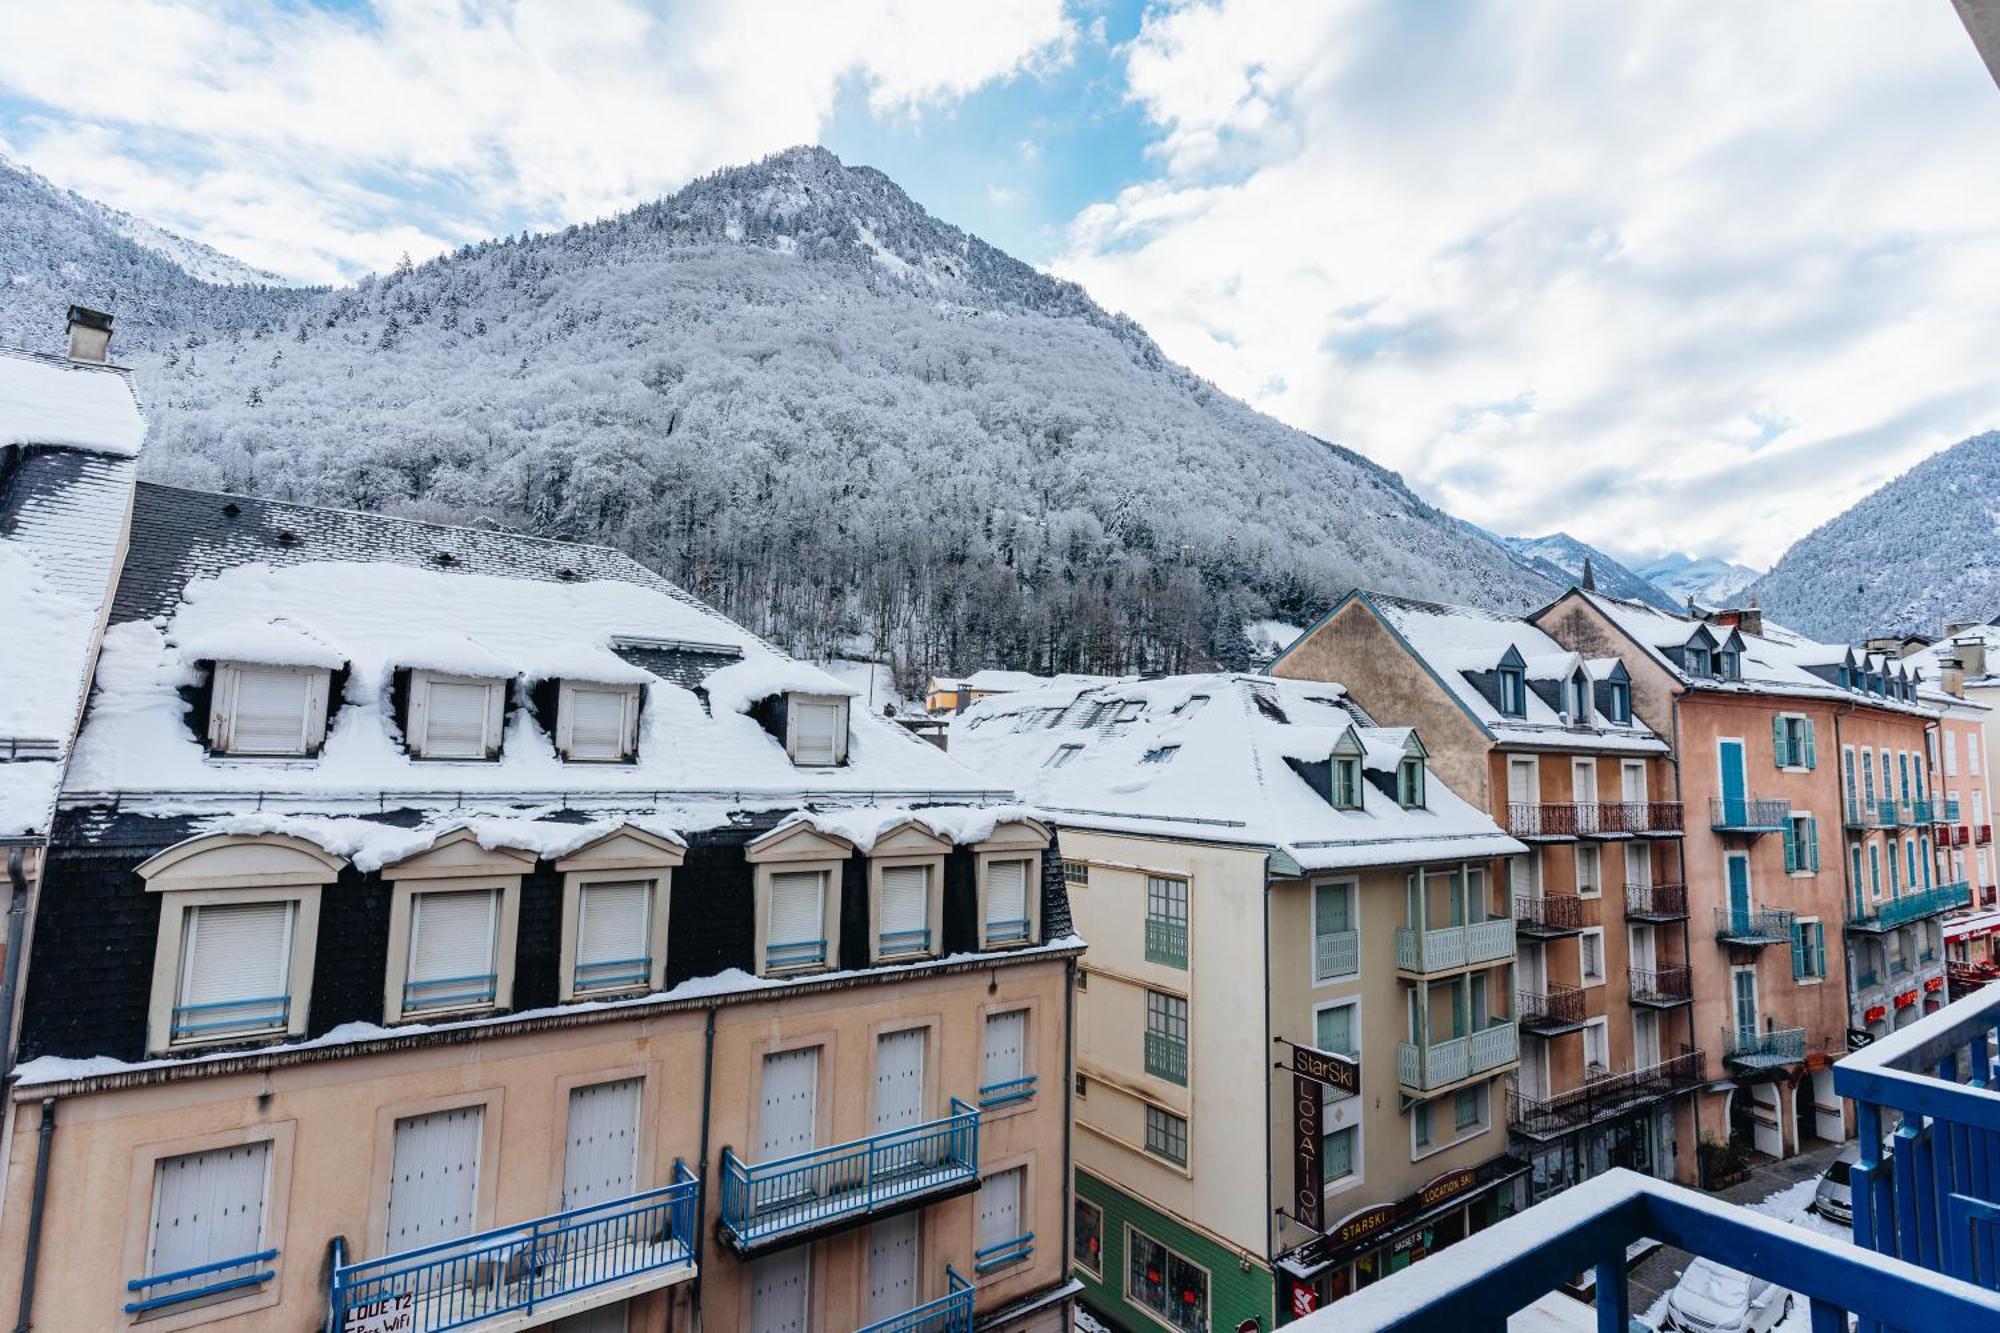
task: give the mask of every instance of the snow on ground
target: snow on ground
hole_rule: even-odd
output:
[[[1819,1179],[1814,1177],[1798,1182],[1744,1207],[1789,1222],[1821,1235],[1843,1240],[1852,1239],[1849,1229],[1809,1210]],[[1772,1333],[1810,1333],[1811,1320],[1809,1303],[1802,1297],[1794,1301],[1791,1314],[1772,1327]],[[1660,1329],[1669,1296],[1663,1295],[1639,1317],[1649,1328]]]

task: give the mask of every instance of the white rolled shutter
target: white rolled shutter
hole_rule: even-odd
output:
[[[823,940],[823,899],[825,872],[774,873],[771,878],[771,903],[767,933],[767,947],[806,945]],[[789,950],[778,956],[779,963],[809,961],[799,950]]]
[[[1021,1078],[1024,1072],[1024,1048],[1026,1015],[1024,1011],[1013,1011],[1008,1013],[992,1014],[986,1018],[983,1085],[989,1086]]]
[[[930,866],[886,866],[881,873],[881,919],[879,924],[882,953],[922,952],[929,949],[928,918]]]
[[[568,689],[569,705],[567,754],[572,759],[614,760],[624,758],[629,752],[629,705],[634,697],[631,692],[621,689],[595,688],[578,685]]]
[[[979,1249],[984,1250],[1018,1238],[1023,1234],[1020,1225],[1020,1202],[1024,1168],[1017,1167],[985,1178],[977,1195],[979,1203]]]
[[[575,988],[583,990],[634,985],[651,979],[650,916],[654,885],[650,880],[585,884],[579,894]]]
[[[295,903],[287,901],[200,906],[189,910],[183,933],[183,958],[176,1028],[178,1035],[198,1037],[282,1027],[286,1016],[285,999],[289,992],[290,953]]]
[[[998,940],[1026,938],[1028,861],[1022,860],[990,861],[987,871],[986,923],[988,938]]]
[[[641,1080],[631,1079],[574,1088],[570,1096],[564,1172],[563,1209],[570,1210],[629,1197],[635,1190]]]
[[[816,1089],[819,1047],[813,1047],[765,1055],[763,1062],[757,1162],[795,1155],[814,1146],[816,1138]]]
[[[751,1333],[807,1333],[809,1309],[809,1257],[813,1247],[802,1245],[759,1258],[752,1265]]]
[[[156,1167],[147,1264],[148,1275],[171,1273],[261,1252],[270,1147],[269,1140],[160,1159]],[[203,1287],[217,1280],[215,1274],[203,1274],[180,1282],[145,1289],[146,1300]]]
[[[500,893],[497,889],[431,892],[413,895],[408,981],[425,982],[456,978],[484,978],[495,971],[495,949]]]
[[[485,757],[488,718],[493,687],[486,683],[433,680],[427,686],[425,735],[422,753],[432,757]]]
[[[240,753],[300,754],[308,747],[312,729],[308,726],[307,711],[314,695],[313,678],[309,673],[241,667],[233,669],[234,689],[227,750]]]
[[[921,1123],[924,1118],[924,1059],[926,1030],[919,1028],[884,1034],[878,1038],[875,1102],[875,1132],[879,1133]]]
[[[838,762],[838,725],[842,710],[841,705],[795,699],[790,702],[795,741],[795,755],[798,763],[811,765],[830,765]]]
[[[396,1252],[464,1236],[475,1230],[478,1184],[483,1133],[484,1106],[471,1106],[398,1120],[395,1126],[387,1227],[387,1251]]]

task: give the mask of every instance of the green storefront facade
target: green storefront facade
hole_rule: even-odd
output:
[[[1258,1329],[1271,1329],[1274,1321],[1274,1285],[1271,1271],[1262,1261],[1222,1245],[1087,1172],[1078,1169],[1075,1176],[1078,1222],[1072,1269],[1084,1287],[1082,1299],[1090,1314],[1123,1333],[1156,1333],[1162,1329],[1196,1333],[1232,1333],[1253,1318]],[[1093,1223],[1098,1245],[1090,1245]]]

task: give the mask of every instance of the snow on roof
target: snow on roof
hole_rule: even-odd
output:
[[[977,692],[1007,693],[1034,690],[1057,686],[1079,686],[1102,683],[1113,678],[1104,676],[1081,674],[1060,674],[1053,676],[1039,676],[1030,672],[988,668],[973,672],[962,680],[962,687]]]
[[[1577,591],[1645,650],[1655,663],[1691,689],[1715,692],[1856,700],[1886,711],[1932,716],[1934,709],[1844,686],[1808,668],[1830,670],[1848,658],[1850,650],[1844,646],[1814,641],[1765,618],[1761,633],[1746,633],[1739,627],[1709,625],[1702,620],[1590,591]],[[1704,625],[1720,641],[1735,633],[1742,642],[1741,680],[1691,676],[1665,649],[1681,647]]]
[[[892,722],[852,709],[848,763],[835,768],[796,768],[781,743],[741,710],[763,694],[787,688],[846,695],[854,691],[815,668],[786,658],[754,635],[664,588],[609,578],[568,583],[355,560],[282,565],[241,564],[189,582],[171,615],[114,624],[105,634],[93,699],[65,788],[72,793],[153,793],[222,798],[259,789],[305,800],[376,793],[731,793],[746,807],[776,793],[846,795],[894,793],[983,801],[997,787]],[[510,711],[498,761],[422,762],[404,752],[391,705],[392,673],[410,665],[534,681],[573,671],[588,679],[633,678],[648,681],[634,764],[582,765],[562,763],[545,728],[522,706]],[[340,654],[351,672],[321,755],[312,760],[210,759],[189,725],[179,687],[197,681],[185,647],[278,622]],[[743,661],[708,675],[711,708],[690,688],[656,677],[612,656],[608,645],[618,636],[699,642],[742,654]]]
[[[959,846],[970,845],[990,838],[998,824],[1031,820],[1046,823],[1049,815],[1033,807],[1017,805],[989,805],[985,806],[932,806],[915,809],[908,806],[861,806],[796,812],[779,823],[779,830],[797,823],[848,842],[864,855],[870,852],[881,835],[910,821]]]
[[[2000,638],[2000,626],[1989,624],[1977,624],[1965,627],[1930,646],[1909,655],[1904,661],[1921,668],[1929,679],[1936,680],[1941,676],[1943,659],[1960,657],[1959,644],[1977,644],[1983,647],[1987,669],[1984,673],[1966,672],[1965,679],[1968,684],[1992,684],[2000,677]]]
[[[0,681],[0,838],[45,834],[86,687],[98,625],[111,592],[114,569],[130,506],[136,460],[131,458],[45,450],[20,459],[0,490]]]
[[[0,347],[0,445],[36,445],[69,448],[124,457],[136,456],[144,440],[146,428],[126,374],[122,369]]]
[[[1482,689],[1478,679],[1493,676],[1510,647],[1523,659],[1526,681],[1565,683],[1581,668],[1593,683],[1609,679],[1618,658],[1584,660],[1526,619],[1501,613],[1370,593],[1368,600],[1498,743],[1639,753],[1665,753],[1668,745],[1635,716],[1620,724],[1597,709],[1594,692],[1588,726],[1574,726],[1532,688],[1524,689],[1525,717],[1503,716],[1498,707],[1497,678]]]
[[[1363,809],[1338,811],[1287,760],[1323,762],[1350,731],[1366,754],[1365,768],[1383,775],[1401,758],[1410,729],[1360,726],[1339,685],[1216,673],[1039,690],[982,700],[951,721],[950,751],[993,781],[1013,786],[1059,824],[1282,849],[1307,870],[1492,857],[1522,850],[1483,813],[1463,801],[1433,774],[1427,784],[1427,808],[1404,809],[1370,778],[1363,781]]]
[[[272,620],[238,621],[206,631],[180,645],[180,656],[186,663],[219,662],[335,669],[344,665],[345,656],[281,618]]]

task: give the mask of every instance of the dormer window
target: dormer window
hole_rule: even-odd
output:
[[[802,767],[830,767],[845,763],[848,741],[848,700],[845,696],[792,693],[787,696],[787,751],[795,765]]]
[[[1568,721],[1571,726],[1586,726],[1591,718],[1591,684],[1587,675],[1580,670],[1571,677],[1568,688]]]
[[[1521,718],[1526,716],[1525,662],[1516,648],[1510,646],[1500,659],[1497,671],[1499,712],[1506,717]]]
[[[1691,645],[1686,649],[1687,669],[1689,675],[1695,677],[1706,677],[1712,674],[1710,653],[1705,646]]]
[[[1621,681],[1611,681],[1607,688],[1607,715],[1612,722],[1619,725],[1629,724],[1631,720],[1631,695],[1629,683]]]
[[[559,692],[556,725],[556,746],[564,759],[573,762],[623,762],[636,756],[636,737],[641,701],[641,688],[637,685],[610,685],[563,681]]]
[[[1353,810],[1362,808],[1362,761],[1360,757],[1335,755],[1332,766],[1332,805],[1337,809]]]
[[[1397,788],[1399,804],[1406,808],[1422,808],[1425,804],[1425,763],[1423,757],[1412,755],[1401,759],[1397,771]]]
[[[445,673],[419,670],[411,672],[407,735],[409,752],[420,759],[459,759],[488,760],[499,757],[507,682],[503,679],[458,676]]]
[[[1741,680],[1740,653],[1732,651],[1722,651],[1717,654],[1717,673],[1720,678],[1730,681]]]
[[[224,662],[216,663],[208,735],[212,750],[228,755],[303,756],[316,753],[325,739],[330,672],[321,668],[302,668]]]

